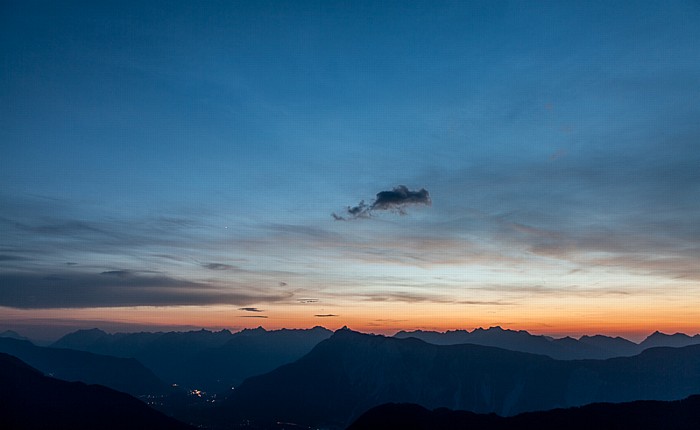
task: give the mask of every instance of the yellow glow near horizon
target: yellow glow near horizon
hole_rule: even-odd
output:
[[[372,302],[338,305],[331,305],[327,303],[289,304],[269,304],[259,307],[264,312],[247,312],[230,305],[192,306],[21,310],[2,308],[0,323],[4,325],[12,324],[65,326],[67,331],[76,327],[98,327],[113,331],[110,327],[118,327],[120,331],[129,331],[130,326],[149,327],[157,331],[159,327],[191,329],[196,328],[237,330],[262,326],[267,329],[324,327],[333,330],[346,326],[359,331],[391,335],[400,330],[432,330],[441,331],[495,326],[558,337],[600,334],[625,337],[634,340],[640,340],[656,330],[669,333],[681,332],[692,334],[700,332],[700,324],[695,307],[672,302],[662,303],[647,297],[604,298],[592,299],[549,298],[516,305],[465,304],[424,302],[420,303]]]

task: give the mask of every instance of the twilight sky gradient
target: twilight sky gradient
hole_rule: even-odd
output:
[[[341,327],[388,333],[401,329],[453,329],[495,325],[555,335],[593,333],[621,334],[636,339],[654,330],[700,332],[700,4],[696,1],[642,2],[377,2],[297,1],[215,2],[4,2],[0,11],[0,327],[43,333],[33,326],[52,325],[46,336],[83,326],[126,329],[162,327]],[[414,199],[402,206],[371,204],[402,184]],[[347,212],[364,200],[361,217]],[[429,193],[430,205],[416,197],[423,188]]]

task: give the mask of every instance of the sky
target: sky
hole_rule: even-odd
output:
[[[558,336],[601,333],[639,339],[654,331],[700,333],[700,25],[699,2],[385,1],[30,2],[3,1],[0,12],[0,326],[44,338],[85,326],[125,331],[166,328],[343,327],[379,333],[418,329],[441,330],[496,326]]]

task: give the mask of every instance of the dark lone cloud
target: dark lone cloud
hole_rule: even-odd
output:
[[[428,191],[424,189],[420,189],[419,191],[411,191],[405,186],[401,185],[390,191],[383,191],[378,193],[372,207],[373,210],[388,210],[396,208],[401,208],[407,204],[419,204],[430,205],[431,203],[430,197]]]
[[[382,191],[376,194],[376,198],[372,203],[368,204],[363,200],[357,205],[347,207],[344,214],[339,215],[335,213],[330,214],[335,220],[340,221],[362,218],[369,218],[373,211],[394,211],[402,215],[406,215],[406,206],[411,205],[424,205],[429,206],[432,204],[429,192],[423,188],[417,191],[412,191],[402,184],[389,191]]]
[[[241,315],[240,318],[260,318],[264,319],[268,318],[268,316],[262,315]]]
[[[322,318],[334,317],[338,317],[340,315],[332,314],[317,314],[313,316],[315,317]]]
[[[309,298],[307,299],[298,299],[298,302],[303,304],[312,303],[316,303],[320,301],[317,299]]]
[[[255,307],[241,307],[243,308],[239,308],[239,310],[249,312],[263,312],[263,310],[261,310]]]

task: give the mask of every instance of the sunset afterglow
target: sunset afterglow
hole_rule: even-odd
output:
[[[601,333],[640,340],[654,331],[700,333],[700,32],[698,4],[579,2],[445,2],[441,3],[361,2],[233,2],[171,5],[47,3],[39,11],[21,3],[2,5],[0,109],[0,328],[50,340],[76,329],[95,327],[113,331],[339,327],[389,335],[401,330],[449,330],[496,326],[559,337]]]

